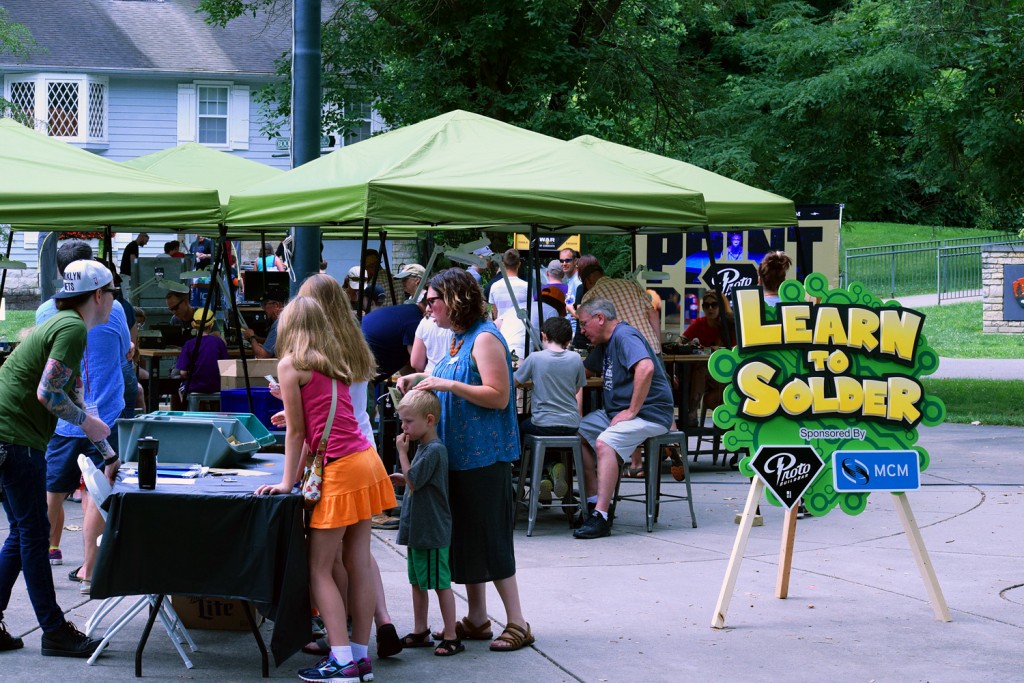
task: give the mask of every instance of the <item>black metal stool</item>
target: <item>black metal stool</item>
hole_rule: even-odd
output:
[[[670,431],[665,434],[649,438],[644,443],[644,492],[639,494],[619,495],[621,480],[617,483],[614,498],[615,502],[622,501],[644,502],[646,506],[646,529],[649,533],[653,531],[654,524],[658,519],[660,503],[665,502],[688,501],[693,529],[697,526],[692,500],[689,466],[687,460],[687,441],[685,433],[680,431]],[[684,480],[686,488],[686,496],[661,492],[661,449],[668,445],[675,445],[679,447],[684,470]]]

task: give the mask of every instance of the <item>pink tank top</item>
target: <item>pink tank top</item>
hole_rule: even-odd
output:
[[[325,462],[368,449],[372,446],[361,431],[354,415],[349,386],[338,380],[337,406],[325,456]],[[331,407],[331,378],[313,370],[311,374],[311,379],[301,390],[306,431],[306,443],[311,452],[315,452],[319,445]]]

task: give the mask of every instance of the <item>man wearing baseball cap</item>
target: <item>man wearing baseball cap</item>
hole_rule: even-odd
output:
[[[383,287],[376,284],[371,284],[371,274],[366,270],[361,270],[359,266],[353,266],[348,270],[344,285],[349,295],[353,310],[357,310],[357,300],[361,279],[363,290],[363,302],[361,308],[362,314],[366,315],[374,308],[384,304],[385,294]]]
[[[100,642],[87,637],[65,618],[62,609],[57,605],[48,555],[49,527],[45,506],[46,466],[44,451],[59,417],[79,427],[112,465],[118,459],[105,441],[111,430],[99,417],[86,413],[82,399],[83,385],[80,368],[89,330],[108,321],[115,293],[111,271],[97,262],[82,260],[69,264],[64,272],[62,289],[54,296],[58,312],[23,341],[0,369],[0,485],[10,529],[0,555],[0,651],[23,648],[23,641],[9,634],[1,618],[20,572],[24,574],[26,587],[41,630],[41,653],[45,656],[89,657]]]
[[[273,290],[268,290],[263,297],[262,308],[272,322],[266,337],[262,340],[257,337],[252,329],[247,328],[242,331],[243,337],[250,342],[255,356],[261,359],[274,358],[276,353],[277,325],[279,317],[288,300],[287,294]]]
[[[126,311],[115,297],[107,322],[89,330],[80,373],[86,378],[83,398],[87,406],[95,406],[98,417],[112,429],[126,406],[126,384],[130,382],[132,389],[138,389],[134,368],[127,359],[131,346],[131,337]],[[77,459],[79,454],[84,454],[113,481],[119,464],[115,461],[104,468],[103,457],[80,427],[60,419],[46,449],[47,472],[46,483],[48,516],[50,524],[49,558],[51,565],[63,565],[61,545],[65,520],[63,503],[66,497],[78,488],[82,478]],[[83,520],[81,536],[84,548],[83,563],[68,574],[69,580],[78,582],[81,593],[88,596],[91,586],[91,571],[98,553],[97,540],[103,532],[104,521],[87,489],[83,489],[81,499]],[[62,279],[68,266],[81,259],[92,259],[92,251],[87,243],[69,239],[61,245],[57,254],[57,267]],[[36,310],[36,325],[42,325],[58,312],[55,299],[49,299]],[[106,440],[116,452],[118,447],[116,430]],[[108,264],[111,271],[116,285],[118,276]]]
[[[402,266],[398,274],[394,275],[394,279],[400,280],[404,291],[407,297],[410,298],[415,294],[416,290],[425,274],[425,268],[419,264],[413,263]]]

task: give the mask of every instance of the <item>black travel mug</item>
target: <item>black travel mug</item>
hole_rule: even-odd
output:
[[[155,489],[156,485],[157,471],[157,457],[159,445],[159,440],[152,437],[138,438],[137,445],[138,469],[138,480],[140,489],[149,490]]]

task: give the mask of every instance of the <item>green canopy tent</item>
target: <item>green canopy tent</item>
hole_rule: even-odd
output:
[[[221,218],[221,209],[216,192],[184,185],[126,167],[37,132],[9,119],[0,120],[0,223],[8,223],[18,230],[75,230],[94,228],[108,229],[113,225],[139,225],[155,231],[174,231],[184,227],[216,224]]]
[[[704,202],[701,194],[611,162],[559,140],[475,114],[457,110],[351,145],[230,197],[226,221],[231,228],[281,225],[341,226],[362,224],[364,252],[370,225],[452,229],[486,226],[528,226],[529,231],[584,225],[613,232],[645,230],[677,231],[686,226],[705,226]]]
[[[41,134],[9,119],[0,120],[0,223],[10,223],[18,229],[78,229],[116,225],[135,225],[168,231],[203,225],[215,225],[221,220],[221,208],[215,191],[185,185],[133,169]]]
[[[797,221],[793,201],[750,186],[684,162],[588,136],[582,136],[569,141],[570,145],[579,146],[609,160],[630,168],[640,170],[679,186],[700,192],[704,196],[708,227],[713,228],[762,228],[795,226]]]
[[[658,226],[671,229],[706,224],[702,195],[631,170],[559,140],[464,111],[455,111],[351,145],[230,197],[226,221],[230,227],[289,225],[342,225],[453,226],[510,224],[547,225]]]

